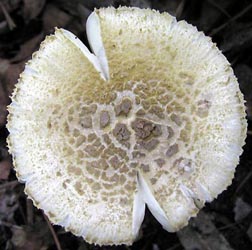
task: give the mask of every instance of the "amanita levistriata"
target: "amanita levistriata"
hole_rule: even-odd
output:
[[[101,245],[130,244],[136,239],[144,216],[146,204],[155,217],[167,231],[174,232],[187,225],[189,219],[194,216],[205,203],[211,201],[230,185],[244,145],[246,133],[246,126],[244,101],[237,82],[229,63],[209,38],[184,21],[177,22],[171,15],[147,9],[121,7],[117,9],[111,8],[96,9],[87,20],[87,32],[92,54],[80,40],[71,33],[63,29],[56,29],[55,34],[46,38],[39,50],[26,65],[13,94],[10,106],[7,126],[10,133],[8,140],[9,149],[12,154],[17,176],[20,181],[25,183],[25,191],[36,207],[43,209],[52,222],[59,225],[90,242]]]

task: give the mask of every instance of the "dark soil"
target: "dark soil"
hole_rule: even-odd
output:
[[[0,249],[7,250],[13,249],[24,250],[80,250],[103,249],[180,250],[184,249],[188,250],[205,249],[210,250],[228,249],[247,250],[252,249],[252,133],[251,125],[252,111],[252,0],[171,0],[167,1],[149,0],[70,0],[0,0]],[[95,7],[111,5],[116,7],[121,5],[153,8],[162,11],[166,11],[174,15],[179,19],[184,19],[209,35],[222,51],[231,63],[237,77],[246,100],[249,127],[247,141],[232,185],[213,202],[207,205],[196,219],[192,219],[189,226],[177,233],[167,233],[147,210],[139,238],[132,246],[102,247],[87,244],[84,240],[64,231],[61,227],[52,226],[40,210],[34,208],[23,192],[24,186],[17,182],[12,166],[11,156],[7,152],[6,143],[7,131],[5,127],[6,119],[6,106],[10,101],[9,97],[20,73],[24,69],[24,64],[32,55],[46,35],[53,32],[55,26],[65,28],[73,32],[86,43],[85,24],[87,17]]]

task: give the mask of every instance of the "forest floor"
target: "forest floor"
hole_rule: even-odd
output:
[[[155,250],[248,250],[252,249],[252,130],[251,125],[252,111],[252,0],[169,0],[165,1],[149,0],[71,0],[0,0],[0,250],[7,250],[62,250],[124,249]],[[102,247],[87,244],[84,240],[64,231],[61,227],[51,225],[42,211],[35,208],[23,192],[25,186],[17,181],[12,165],[12,160],[7,150],[6,139],[8,132],[5,126],[7,113],[6,108],[10,101],[9,97],[25,63],[38,48],[40,43],[46,36],[54,31],[54,27],[63,27],[73,32],[85,43],[87,42],[85,32],[85,23],[88,16],[95,7],[108,6],[118,7],[119,5],[134,6],[145,8],[153,8],[162,12],[166,11],[180,19],[184,19],[209,35],[226,56],[231,64],[239,81],[240,87],[246,100],[248,119],[248,134],[246,144],[238,167],[232,185],[214,201],[206,206],[195,219],[192,219],[187,227],[177,233],[167,233],[147,210],[139,238],[132,246]]]

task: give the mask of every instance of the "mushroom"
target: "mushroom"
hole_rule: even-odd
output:
[[[16,86],[10,106],[7,126],[10,133],[8,140],[9,149],[12,154],[18,180],[25,183],[25,191],[36,207],[42,208],[53,224],[60,225],[77,236],[81,236],[88,242],[100,245],[131,244],[137,237],[144,215],[146,206],[167,231],[174,232],[187,225],[189,219],[197,214],[204,204],[211,201],[230,185],[245,141],[246,127],[244,100],[233,72],[227,60],[212,41],[201,32],[184,21],[177,22],[173,16],[148,9],[121,7],[117,9],[110,7],[95,10],[87,19],[87,34],[92,54],[76,36],[64,29],[56,29],[55,34],[47,37],[38,50],[27,64]]]

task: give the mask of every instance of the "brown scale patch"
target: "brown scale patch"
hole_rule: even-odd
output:
[[[159,106],[157,105],[153,105],[149,110],[150,113],[154,114],[160,118],[160,119],[164,119],[165,116],[164,115],[163,109]]]
[[[155,126],[152,132],[153,135],[156,136],[161,136],[162,134],[162,130],[161,125],[157,124],[155,124]]]
[[[173,113],[170,117],[172,121],[178,125],[179,126],[183,125],[182,124],[182,120],[181,117],[177,116],[179,115],[174,114]]]
[[[141,164],[140,167],[144,172],[149,172],[150,170],[150,166],[147,164]]]
[[[112,197],[112,198],[109,199],[110,203],[114,203],[116,200],[116,199]],[[113,244],[112,240],[111,243]],[[108,244],[110,243],[108,242],[107,242]],[[110,195],[111,195],[111,194],[110,193]],[[112,195],[113,195],[113,194],[112,193]]]
[[[155,162],[159,165],[157,166],[161,167],[165,164],[165,160],[161,158],[156,159]]]
[[[151,178],[150,181],[152,185],[156,184],[157,180],[156,178]]]
[[[52,122],[49,120],[47,123],[47,128],[50,129],[52,128]]]
[[[183,107],[180,103],[176,102],[174,102],[174,108],[176,111],[177,112],[184,113],[186,111],[185,107]]]
[[[108,134],[104,134],[102,135],[104,142],[108,145],[110,145],[112,141],[111,140]]]
[[[97,104],[91,104],[90,107],[90,111],[93,115],[96,111],[97,109]]]
[[[135,149],[132,153],[132,157],[135,158],[139,158],[147,156],[146,155],[146,154],[139,151],[135,151]]]
[[[86,169],[89,174],[97,178],[101,175],[101,170],[99,169],[94,168],[90,165],[86,165]]]
[[[125,141],[129,140],[130,136],[130,132],[125,124],[119,123],[118,122],[113,130],[113,134],[119,142],[124,141]]]
[[[82,128],[92,128],[93,124],[92,126],[92,117],[91,116],[87,116],[83,118],[82,118],[80,122]]]
[[[85,155],[83,151],[82,150],[78,150],[77,152],[77,156],[79,159],[83,159]]]
[[[82,189],[82,186],[81,181],[80,183],[79,181],[75,183],[74,187],[76,191],[77,191],[79,195],[83,195],[84,193]]]
[[[74,113],[74,107],[70,107],[68,110],[68,114],[71,115]]]
[[[100,155],[105,158],[109,158],[109,156],[113,156],[116,155],[122,159],[122,160],[127,161],[129,160],[129,156],[128,158],[126,151],[125,153],[125,150],[124,150],[119,147],[117,147],[113,144],[108,145],[105,149],[104,149],[102,154]]]
[[[120,205],[127,205],[127,204],[129,201],[129,199],[127,198],[120,198],[120,202],[119,200]]]
[[[146,113],[147,112],[143,109],[139,109],[136,113],[136,115],[141,116],[145,115]]]
[[[108,190],[109,190],[114,188],[114,183],[102,183],[103,187]],[[107,176],[106,178],[103,180],[107,180]]]
[[[89,177],[85,176],[85,180],[88,184],[93,185],[91,184],[95,181],[91,178],[87,178]]]
[[[84,150],[84,151],[90,155],[92,157],[99,157],[99,153],[97,149],[98,148],[92,145],[87,145]]]
[[[109,112],[107,111],[103,111],[105,110],[101,111],[100,116],[100,128],[104,128],[109,125],[110,121],[110,119]]]
[[[114,155],[115,146],[112,144],[111,144],[106,148],[105,149],[103,152],[102,157],[107,157],[108,159],[111,154],[111,156]]]
[[[167,126],[167,129],[168,135],[167,139],[171,139],[174,135],[174,131],[171,127]]]
[[[145,139],[150,136],[155,127],[155,125],[151,122],[147,120],[140,118],[136,118],[135,121],[132,122],[131,126],[132,128],[135,132],[137,138],[141,139]]]
[[[130,164],[130,168],[135,169],[136,169],[136,168],[138,165],[138,163],[136,162],[131,162]]]
[[[67,134],[70,132],[69,126],[67,122],[66,121],[63,125],[63,132]]]
[[[130,142],[121,142],[121,144],[125,146],[126,146],[129,150],[131,145]]]
[[[125,164],[124,164],[120,167],[119,172],[122,173],[127,173],[129,170],[128,166]]]
[[[192,160],[187,158],[181,157],[175,161],[173,165],[175,167],[182,173],[191,173],[193,170],[193,164]]]
[[[67,171],[69,175],[73,174],[77,176],[83,175],[82,174],[82,170],[79,168],[72,166],[68,166],[67,169]]]
[[[69,138],[69,142],[70,144],[74,144],[75,140],[74,138]]]
[[[123,115],[127,116],[128,114],[132,108],[132,101],[128,98],[124,98],[121,102],[120,104],[116,105],[114,109],[115,111],[116,116]]]
[[[100,147],[102,144],[101,143],[101,139],[99,138],[97,138],[93,143],[92,145],[96,147]]]
[[[130,172],[129,170],[128,174],[130,177],[135,177],[137,175],[137,171],[134,169],[130,169]]]
[[[67,183],[68,185],[71,181],[68,179],[66,179],[62,184],[63,188],[66,189],[67,187]]]
[[[135,82],[129,81],[125,82],[123,84],[123,89],[126,90],[132,90],[134,83]],[[119,31],[122,32],[122,30]]]
[[[62,173],[59,171],[57,171],[56,174],[56,176],[62,176]]]
[[[164,95],[160,96],[159,96],[157,100],[158,100],[160,104],[165,105],[171,101],[172,101],[173,97],[171,95],[167,94]]]
[[[129,160],[129,156],[128,158],[126,151],[124,151],[124,150],[120,148],[116,148],[116,151],[115,151],[117,154],[118,155],[122,158],[120,159],[125,159],[123,160],[127,161]]]
[[[101,184],[96,182],[96,184],[95,182],[92,186],[93,190],[97,191],[101,189]]]
[[[181,129],[180,136],[180,140],[184,141],[182,142],[187,142],[187,144],[190,140],[190,133],[188,133],[192,131],[191,130],[187,130],[186,128],[182,130]]]
[[[171,145],[168,149],[165,154],[167,158],[168,157],[171,157],[177,153],[179,149],[178,144],[175,144]]]
[[[151,151],[155,149],[158,145],[159,144],[159,140],[155,139],[151,139],[147,141],[140,141],[139,144],[141,147],[150,152]]]
[[[125,190],[128,190],[126,191],[131,192],[135,190],[135,185],[132,183],[127,183],[125,186]]]
[[[81,135],[77,138],[76,143],[76,147],[78,147],[83,144],[86,140],[86,137],[83,135]]]
[[[151,105],[151,102],[148,100],[143,98],[147,98],[145,97],[142,98],[144,99],[141,103],[142,107],[146,110],[150,109]]]
[[[109,160],[110,166],[114,168],[115,169],[117,169],[121,164],[122,166],[122,164],[117,156],[116,155],[114,156]]]
[[[209,112],[209,110],[211,106],[211,102],[207,100],[203,99],[205,100],[201,100],[197,102],[197,107],[198,107],[197,111],[197,115],[202,118],[207,117]]]
[[[76,137],[80,136],[80,131],[76,129],[74,129],[73,132],[73,136]]]
[[[118,174],[114,174],[112,177],[108,178],[108,180],[113,182],[118,183],[119,179],[119,175]]]
[[[172,104],[170,103],[168,106],[167,104],[166,111],[169,115],[170,114],[174,112],[174,108]]]
[[[94,133],[90,133],[92,134],[89,134],[87,138],[88,142],[93,142],[99,137]]]
[[[105,159],[104,161],[98,160],[94,161],[92,161],[90,162],[90,166],[97,169],[107,169],[108,168],[108,164],[107,166]]]
[[[112,103],[116,99],[117,95],[115,92],[111,92],[111,89],[110,92],[107,91],[108,94],[106,95],[102,95],[102,97],[99,102],[101,103],[108,104]]]
[[[124,184],[126,182],[126,178],[122,173],[119,177],[119,182],[120,184]]]
[[[74,154],[74,150],[73,152],[72,148],[68,147],[64,147],[63,150],[64,156],[66,157],[70,155],[73,155]]]
[[[141,102],[141,98],[138,96],[136,96],[135,99],[136,104],[139,105]]]
[[[49,211],[48,214],[49,217],[52,218],[57,216],[53,213]]]
[[[105,192],[103,192],[102,195],[102,200],[105,202],[109,201],[108,200],[108,194]]]
[[[86,115],[93,114],[95,113],[97,109],[97,105],[96,104],[92,104],[89,106],[85,106],[81,108],[80,115],[81,117]]]
[[[56,104],[55,103],[54,108],[52,112],[53,116],[54,115],[58,114],[61,109],[61,106]]]

